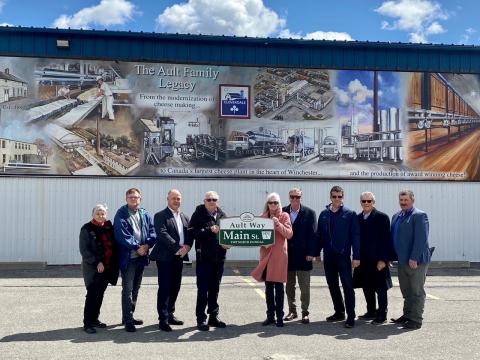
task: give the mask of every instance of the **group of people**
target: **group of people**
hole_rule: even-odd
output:
[[[290,205],[282,207],[279,193],[269,193],[261,216],[273,220],[275,231],[274,245],[260,247],[260,260],[251,275],[256,280],[265,283],[267,316],[262,325],[284,326],[284,321],[291,321],[298,318],[295,291],[297,280],[300,290],[301,323],[309,324],[310,280],[313,260],[320,261],[322,251],[325,274],[335,313],[325,319],[329,322],[344,322],[345,328],[355,327],[355,288],[362,288],[368,309],[359,319],[370,319],[373,325],[386,323],[388,303],[387,290],[393,286],[389,268],[393,260],[398,262],[398,277],[404,303],[402,316],[390,320],[408,329],[418,329],[422,326],[425,297],[424,285],[431,252],[428,242],[429,223],[426,213],[414,207],[415,195],[410,189],[399,192],[400,211],[392,216],[392,221],[375,207],[375,195],[371,192],[363,192],[360,196],[362,211],[358,214],[344,206],[344,189],[335,185],[330,191],[330,202],[317,218],[315,211],[302,204],[302,189],[294,188],[289,191]],[[195,313],[198,331],[208,331],[211,327],[222,328],[227,326],[219,317],[218,298],[228,246],[219,244],[220,219],[227,216],[219,206],[220,198],[216,191],[208,191],[190,218],[181,212],[182,194],[174,188],[167,193],[167,207],[152,217],[141,206],[141,191],[135,187],[126,191],[126,204],[117,211],[113,225],[107,218],[107,208],[103,205],[94,206],[92,220],[84,225],[80,232],[80,246],[83,274],[87,291],[84,310],[84,331],[95,334],[97,328],[107,327],[99,319],[101,305],[108,283],[116,285],[120,271],[122,278],[122,322],[127,332],[134,332],[144,321],[133,317],[145,267],[150,260],[156,262],[158,273],[157,310],[160,330],[172,332],[172,326],[184,324],[175,315],[175,304],[181,285],[183,264],[195,243],[197,296]],[[285,291],[287,296],[288,314],[284,314]],[[343,296],[339,286],[342,282]]]

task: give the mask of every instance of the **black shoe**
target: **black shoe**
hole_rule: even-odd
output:
[[[392,318],[389,320],[393,323],[399,324],[403,324],[407,322],[408,321],[410,320],[403,315],[402,316],[396,319],[394,318]]]
[[[294,311],[290,311],[287,315],[286,317],[285,315],[284,321],[291,321],[297,318],[298,318],[298,316],[296,312]]]
[[[197,329],[201,331],[209,331],[209,325],[204,321],[202,322],[197,323]]]
[[[268,318],[262,322],[262,326],[267,326],[275,323],[275,320],[271,318]]]
[[[375,319],[371,321],[371,324],[375,325],[379,325],[384,323],[386,322],[386,318],[385,317],[379,318],[381,317],[376,317]]]
[[[326,318],[326,321],[329,322],[335,322],[345,320],[345,314],[341,313],[334,313],[334,314]]]
[[[168,324],[173,325],[183,325],[184,323],[184,322],[178,319],[174,316],[170,316],[168,320]]]
[[[106,328],[107,326],[106,324],[98,320],[97,320],[91,324],[93,325],[91,326],[98,328]]]
[[[83,329],[86,333],[91,334],[93,334],[97,332],[95,328],[92,326],[84,326]]]
[[[133,319],[133,324],[136,325],[143,325],[144,321],[143,323],[143,320],[139,319]],[[121,325],[125,325],[125,321],[123,319]]]
[[[136,328],[134,324],[129,322],[125,324],[125,331],[130,332],[136,332]]]
[[[275,322],[276,327],[284,327],[284,323],[282,319],[277,319],[276,324]]]
[[[345,327],[348,328],[353,328],[355,325],[355,319],[352,317],[348,317],[346,321],[345,322]]]
[[[308,324],[310,323],[309,316],[305,314],[303,315],[302,316],[301,322],[304,324]]]
[[[166,332],[171,332],[172,330],[171,326],[168,323],[164,322],[160,322],[159,325],[159,329]]]
[[[409,320],[403,324],[403,328],[406,329],[416,330],[421,328],[422,326],[422,324],[415,321]]]
[[[208,325],[211,326],[219,328],[224,328],[226,327],[226,323],[222,321],[217,317],[219,316],[210,316],[208,321]]]
[[[376,318],[376,316],[375,312],[368,312],[368,310],[365,314],[358,316],[358,319],[367,320],[371,320]]]

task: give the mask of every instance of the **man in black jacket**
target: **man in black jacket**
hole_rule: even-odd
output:
[[[334,307],[335,313],[325,319],[329,322],[333,322],[340,321],[345,319],[345,309],[347,313],[347,318],[344,325],[348,328],[354,327],[355,323],[355,295],[353,285],[352,268],[357,268],[360,264],[360,239],[358,219],[355,213],[343,205],[344,191],[340,186],[334,186],[330,191],[330,197],[331,203],[320,213],[318,221],[317,235],[319,240],[319,248],[317,253],[318,257],[323,249],[323,260],[325,275]],[[345,304],[339,286],[339,277],[341,281],[345,298]]]
[[[188,253],[192,245],[187,230],[189,220],[187,216],[180,211],[182,196],[178,190],[173,189],[168,192],[167,199],[167,207],[154,215],[154,224],[157,235],[157,239],[150,256],[152,260],[156,261],[158,273],[157,309],[159,317],[159,328],[164,331],[172,331],[171,325],[183,325],[183,321],[179,320],[174,316],[175,308],[175,304],[181,285],[183,265],[183,261],[188,258]]]
[[[373,319],[372,324],[377,325],[385,323],[387,314],[387,290],[392,287],[392,282],[390,272],[388,265],[390,260],[393,247],[390,229],[390,221],[388,216],[375,208],[375,197],[373,193],[369,192],[363,192],[360,197],[361,206],[363,210],[358,216],[360,227],[360,257],[361,265],[354,270],[353,280],[355,288],[362,288],[365,298],[367,306],[367,312],[363,315],[359,316],[360,319]],[[376,301],[375,294],[377,295],[378,303],[378,310],[376,307]]]
[[[219,289],[224,269],[224,264],[227,247],[221,246],[218,239],[219,227],[219,220],[227,216],[219,207],[219,196],[217,192],[213,191],[208,191],[205,195],[203,204],[198,205],[190,220],[189,227],[189,237],[195,242],[196,258],[197,294],[196,310],[197,328],[202,331],[208,331],[210,326],[221,328],[226,327],[226,324],[218,318],[219,309],[218,300]],[[205,310],[208,304],[207,313],[210,315],[207,324]]]
[[[295,289],[297,277],[300,290],[300,295],[302,314],[302,323],[309,324],[310,283],[310,273],[312,269],[312,262],[316,249],[316,215],[313,210],[301,204],[302,190],[298,188],[292,188],[289,193],[290,204],[282,209],[285,212],[289,213],[290,219],[292,223],[293,236],[288,242],[288,274],[286,286],[286,291],[289,309],[289,312],[284,321],[290,321],[298,317],[295,300]]]

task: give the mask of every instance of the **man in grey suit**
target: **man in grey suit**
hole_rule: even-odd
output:
[[[187,232],[189,218],[180,211],[182,197],[180,192],[174,188],[168,192],[167,199],[167,207],[154,215],[154,224],[157,235],[157,240],[153,249],[150,255],[151,259],[156,261],[158,272],[158,278],[157,309],[159,317],[159,329],[168,332],[172,330],[171,325],[183,325],[183,321],[179,320],[174,316],[175,308],[175,304],[181,285],[183,265],[183,260],[188,258],[188,253],[192,245]]]
[[[420,329],[422,325],[424,307],[426,295],[424,288],[427,269],[430,262],[431,255],[428,242],[429,224],[428,218],[425,212],[414,207],[415,196],[412,190],[402,190],[399,194],[399,203],[402,210],[393,216],[391,224],[394,247],[398,260],[398,276],[401,292],[404,299],[403,315],[396,319],[392,319],[391,321],[398,324],[402,324],[405,329]]]

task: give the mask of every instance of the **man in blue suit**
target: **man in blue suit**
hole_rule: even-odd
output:
[[[159,329],[167,332],[172,331],[171,325],[183,325],[183,321],[179,320],[174,316],[175,308],[175,304],[181,285],[183,265],[183,260],[188,258],[188,253],[192,245],[187,232],[189,218],[180,211],[182,196],[178,190],[172,188],[167,195],[167,207],[154,215],[154,225],[157,236],[157,240],[153,249],[150,255],[150,259],[156,261],[158,273],[157,309],[159,317]]]
[[[426,295],[424,288],[427,270],[431,257],[428,241],[429,227],[429,223],[427,215],[425,212],[414,207],[415,196],[412,190],[402,190],[399,194],[399,203],[402,210],[393,216],[391,224],[394,247],[398,260],[398,276],[400,287],[404,300],[403,315],[396,319],[392,319],[392,322],[403,325],[404,328],[411,329],[420,329],[422,325],[424,307]]]

